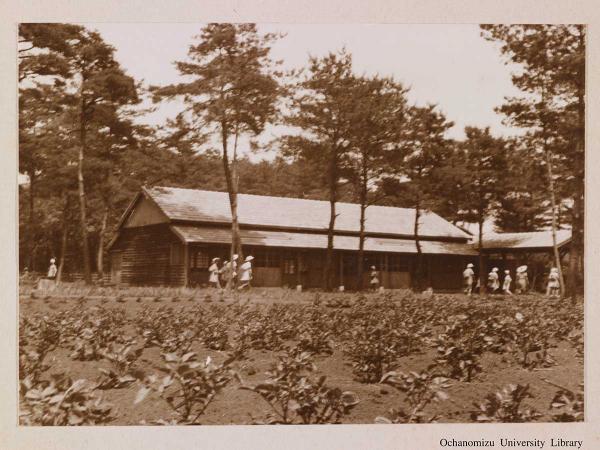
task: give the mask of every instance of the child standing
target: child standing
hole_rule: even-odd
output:
[[[237,264],[238,254],[233,254],[232,261],[224,263],[221,273],[225,279],[226,285],[226,289],[229,290],[236,287],[237,283],[236,276],[237,278]]]
[[[522,265],[517,268],[516,273],[516,293],[518,294],[527,293],[528,284],[527,265]]]
[[[546,292],[547,297],[553,298],[556,297],[556,298],[560,297],[560,278],[559,273],[557,268],[552,268],[549,275],[548,279],[547,294]]]
[[[492,294],[496,292],[500,286],[499,283],[498,268],[494,267],[488,276],[488,287],[490,290]]]
[[[379,287],[380,282],[379,281],[379,275],[377,269],[376,271],[376,266],[371,266],[370,281],[370,286],[372,290],[377,291]]]
[[[212,259],[211,264],[208,270],[210,274],[209,277],[209,285],[212,287],[217,288],[221,288],[221,286],[219,278],[220,269],[218,264],[220,260],[221,259],[217,257]]]
[[[239,278],[241,283],[238,289],[239,290],[246,288],[250,288],[250,283],[252,279],[252,265],[251,261],[255,258],[249,255],[245,259],[244,263],[240,267],[240,276]]]
[[[502,291],[503,289],[504,294],[509,295],[513,295],[511,291],[510,292],[510,287],[512,280],[509,270],[505,270],[504,272],[505,274],[505,278],[504,276]]]
[[[466,295],[470,296],[472,293],[473,283],[474,277],[474,273],[473,269],[474,265],[472,263],[468,263],[465,270],[463,272],[463,278],[465,289],[464,291]]]
[[[53,281],[56,279],[57,273],[57,267],[55,263],[56,262],[55,258],[51,258],[50,263],[50,264],[47,276],[48,279]]]

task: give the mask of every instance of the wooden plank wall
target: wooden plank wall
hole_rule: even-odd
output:
[[[182,245],[178,239],[170,230],[167,225],[161,224],[134,228],[123,228],[119,237],[112,250],[121,252],[121,283],[126,285],[163,286],[182,286],[185,280],[183,257],[181,258],[182,264],[171,265],[171,244]]]

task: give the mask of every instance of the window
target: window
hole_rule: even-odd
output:
[[[195,250],[190,251],[190,267],[196,269],[208,269],[210,262],[210,258],[208,254],[205,250]]]
[[[285,260],[284,258],[284,273],[287,274],[292,274],[296,273],[296,263],[294,259],[290,259],[286,258]]]
[[[250,253],[254,256],[254,267],[280,267],[281,261],[281,255],[277,250],[273,249],[261,248],[257,248],[254,253]]]
[[[183,264],[183,247],[181,244],[177,243],[172,243],[170,249],[170,264],[172,265],[176,265]]]
[[[410,268],[410,263],[407,257],[400,255],[389,255],[388,264],[388,270],[391,272],[408,272]]]

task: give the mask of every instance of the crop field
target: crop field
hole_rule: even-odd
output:
[[[256,288],[247,293],[231,295],[214,290],[181,290],[162,288],[84,288],[67,286],[48,293],[22,288],[20,295],[19,349],[20,419],[21,425],[266,424],[479,422],[554,422],[583,420],[583,301],[550,300],[536,294],[508,297],[485,297],[442,294],[423,296],[401,290],[374,294],[305,292]]]

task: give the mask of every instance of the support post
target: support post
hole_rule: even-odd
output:
[[[388,288],[390,286],[390,282],[389,263],[389,257],[388,253],[385,253],[384,258],[384,263],[386,278],[386,282],[387,286],[384,286],[384,288]]]
[[[190,268],[189,259],[189,245],[186,241],[184,244],[184,284],[183,282],[184,287],[188,287],[189,277],[189,266]]]
[[[302,285],[301,268],[301,262],[302,256],[299,250],[296,253],[296,277],[297,285]]]
[[[340,252],[339,255],[340,267],[340,271],[339,286],[343,286],[344,285],[344,281],[343,276],[344,278],[343,269],[343,253]]]

